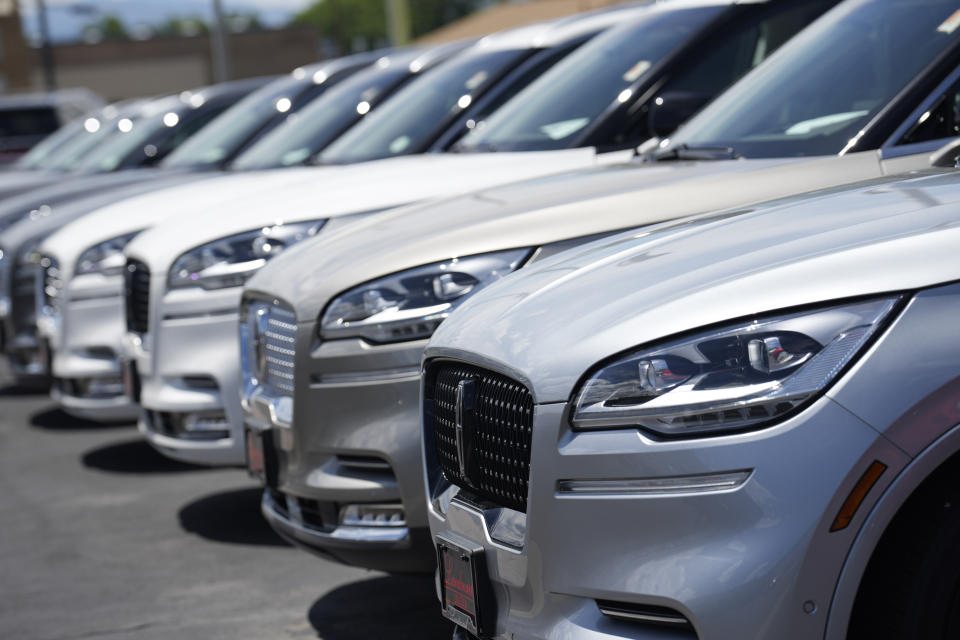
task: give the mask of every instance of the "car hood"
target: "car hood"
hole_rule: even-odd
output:
[[[333,296],[360,283],[409,268],[457,257],[511,248],[532,247],[624,229],[725,207],[742,205],[809,190],[877,176],[880,172],[876,153],[868,152],[841,157],[664,163],[629,163],[552,176],[499,187],[374,218],[340,232],[308,241],[274,260],[248,283],[248,287],[280,298],[293,305],[300,321],[312,321]]]
[[[48,184],[59,182],[69,175],[53,172],[12,169],[0,172],[0,199],[9,197]]]
[[[530,382],[538,403],[567,401],[581,375],[603,358],[688,330],[803,305],[919,288],[960,278],[956,249],[960,240],[960,172],[872,181],[763,206],[706,215],[700,218],[622,234],[574,250],[532,266],[496,284],[467,301],[435,332],[426,357],[468,355],[471,360],[505,368]]]
[[[216,177],[217,173],[189,173],[164,171],[150,174],[141,174],[138,180],[131,176],[127,179],[114,182],[85,185],[77,189],[67,189],[71,183],[55,190],[38,190],[30,193],[30,198],[22,196],[0,205],[0,212],[14,210],[13,200],[17,200],[16,207],[22,218],[0,233],[0,247],[9,252],[19,253],[24,246],[55,232],[61,227],[83,216],[122,200],[155,191],[204,179]]]
[[[63,276],[70,277],[70,267],[83,251],[103,241],[153,226],[164,219],[188,210],[195,217],[227,198],[254,197],[264,191],[281,190],[291,183],[301,182],[316,175],[315,170],[299,168],[285,170],[229,174],[162,189],[120,200],[96,210],[65,226],[45,239],[40,248],[41,252],[57,259],[63,269],[67,269]],[[189,224],[179,229],[183,235],[192,234],[192,228]]]
[[[183,170],[168,170],[149,168],[141,168],[121,171],[113,173],[79,175],[71,174],[62,175],[56,182],[33,188],[13,196],[0,200],[0,225],[10,224],[34,211],[34,218],[53,216],[59,212],[55,205],[90,194],[162,177],[183,173]]]
[[[453,154],[432,154],[404,157],[350,165],[311,168],[310,178],[299,183],[241,194],[231,194],[216,203],[201,207],[182,208],[179,213],[136,238],[127,248],[127,254],[144,261],[153,272],[167,269],[177,257],[193,247],[234,234],[280,223],[320,219],[337,219],[395,208],[414,202],[465,192],[515,179],[540,175],[593,165],[599,156],[590,148],[548,152]],[[630,152],[604,154],[603,158],[625,158]],[[328,223],[328,232],[340,225]]]

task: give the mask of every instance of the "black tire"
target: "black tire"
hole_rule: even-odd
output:
[[[956,472],[957,464],[952,464],[935,473],[905,505],[882,538],[869,564],[854,606],[848,638],[854,640],[960,640],[960,473]]]

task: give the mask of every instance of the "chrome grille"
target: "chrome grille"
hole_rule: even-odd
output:
[[[431,364],[426,375],[424,408],[427,434],[433,432],[437,461],[446,478],[453,484],[464,487],[493,502],[522,512],[526,512],[533,416],[533,397],[524,385],[506,376],[476,366],[450,361],[438,361]],[[466,411],[463,390],[469,387],[472,396]],[[458,412],[458,394],[461,405]]]
[[[248,374],[252,381],[271,396],[292,396],[294,392],[294,371],[296,332],[296,322],[294,310],[275,301],[271,303],[255,302],[249,305],[247,315],[247,325],[251,331],[251,370]]]
[[[140,261],[129,259],[124,272],[125,280],[125,306],[127,327],[128,331],[143,334],[147,333],[149,325],[150,274],[147,265]]]

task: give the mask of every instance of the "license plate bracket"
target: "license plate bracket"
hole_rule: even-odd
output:
[[[247,427],[245,431],[247,466],[249,474],[260,481],[263,485],[269,488],[277,488],[278,484],[279,463],[278,454],[274,445],[272,431],[268,429],[260,430]]]
[[[122,368],[123,374],[123,383],[125,395],[134,403],[139,404],[141,396],[141,381],[135,360],[124,360]]]
[[[442,614],[459,626],[478,637],[490,637],[494,629],[496,617],[496,603],[488,576],[484,550],[481,545],[453,539],[440,533],[436,541],[439,571]]]

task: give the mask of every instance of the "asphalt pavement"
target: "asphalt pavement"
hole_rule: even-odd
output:
[[[14,388],[0,362],[0,638],[14,640],[132,639],[143,640],[254,640],[320,638],[327,640],[383,639],[449,640],[452,628],[440,617],[431,576],[394,576],[338,565],[295,549],[277,537],[259,515],[259,488],[239,469],[208,469],[169,461],[143,442],[133,425],[105,425],[74,419],[57,410],[47,395]]]

